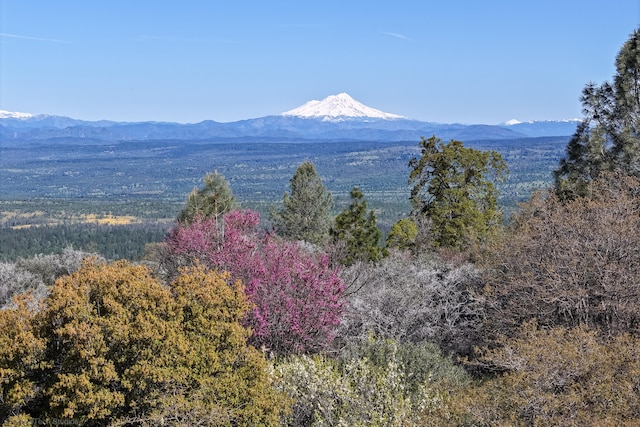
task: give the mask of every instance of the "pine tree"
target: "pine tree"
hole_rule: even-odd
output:
[[[568,143],[565,156],[560,162],[558,169],[554,171],[555,181],[555,192],[562,199],[570,199],[580,196],[588,196],[585,192],[588,184],[606,171],[618,170],[636,176],[640,176],[640,33],[636,30],[622,47],[616,58],[616,72],[613,83],[606,82],[598,86],[590,82],[584,89],[581,98],[584,116],[573,137]]]
[[[409,165],[412,169],[409,178],[409,184],[413,184],[410,197],[413,207],[412,215],[428,217],[431,221],[431,228],[435,246],[461,248],[475,241],[486,239],[503,222],[497,204],[498,192],[492,180],[502,179],[507,171],[507,166],[500,154],[494,151],[482,151],[464,147],[463,142],[452,140],[446,144],[434,136],[428,139],[422,138],[420,145],[422,149],[422,157],[410,159]]]
[[[204,187],[200,189],[194,188],[187,198],[187,205],[180,213],[177,219],[179,223],[191,223],[196,216],[211,217],[219,217],[223,214],[239,207],[237,203],[230,187],[224,176],[216,171],[213,173],[208,173],[203,177]]]
[[[615,103],[613,108],[614,114],[614,120],[610,126],[612,137],[612,150],[617,167],[623,171],[637,176],[640,175],[640,33],[636,30],[622,47],[616,58],[616,74],[614,78],[613,91]]]
[[[583,121],[578,127],[575,133],[566,146],[566,156],[560,160],[560,166],[554,173],[556,192],[561,199],[571,199],[585,194],[589,183],[598,177],[602,171],[607,169],[611,163],[605,146],[606,141],[601,128],[590,129],[587,121]]]
[[[378,261],[384,254],[383,248],[379,247],[379,241],[381,237],[381,233],[377,226],[375,214],[372,209],[367,215],[367,205],[363,194],[358,187],[354,187],[350,193],[352,201],[349,207],[347,208],[335,218],[334,225],[330,231],[330,235],[335,243],[344,242],[346,246],[346,253],[341,261],[345,265],[351,265],[355,260]]]
[[[283,199],[283,206],[280,210],[270,209],[271,219],[278,234],[290,240],[301,240],[316,244],[320,244],[326,240],[331,224],[330,210],[333,206],[333,195],[327,191],[316,171],[314,164],[306,160],[297,169],[290,182],[291,194],[285,193]]]

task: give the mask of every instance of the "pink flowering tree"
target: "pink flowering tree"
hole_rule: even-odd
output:
[[[253,306],[244,322],[253,330],[252,343],[257,347],[263,347],[276,354],[299,353],[313,353],[325,349],[331,342],[342,315],[344,303],[343,295],[344,286],[336,271],[330,268],[328,257],[306,253],[297,243],[285,241],[272,234],[259,232],[258,226],[260,219],[259,214],[250,210],[242,211],[236,210],[225,214],[222,219],[210,218],[197,218],[190,224],[176,226],[166,238],[167,260],[174,265],[185,265],[197,260],[217,270],[229,271],[234,279],[240,279]]]

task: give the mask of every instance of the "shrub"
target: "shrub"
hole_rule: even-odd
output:
[[[483,317],[483,307],[477,295],[478,291],[479,271],[469,263],[457,265],[440,261],[436,258],[423,255],[415,258],[407,254],[394,252],[389,256],[375,266],[360,264],[344,269],[340,273],[347,287],[349,305],[340,329],[340,343],[364,342],[371,332],[378,338],[391,339],[400,343],[419,343],[427,341],[436,342],[448,351],[464,353],[470,351],[476,340],[476,331]]]
[[[319,426],[328,425],[363,426],[396,426],[407,425],[411,412],[411,402],[404,390],[402,376],[395,361],[390,361],[387,368],[376,367],[365,359],[355,359],[347,362],[341,368],[336,361],[320,355],[312,356],[301,355],[291,357],[274,368],[276,389],[289,395],[294,401],[291,415],[283,424],[291,426]]]
[[[332,341],[343,311],[343,284],[336,272],[330,268],[327,256],[305,253],[298,243],[285,241],[272,234],[259,233],[259,214],[248,211],[233,211],[225,215],[222,223],[211,218],[200,218],[188,225],[178,226],[171,232],[166,241],[168,263],[178,262],[186,265],[198,260],[219,271],[229,271],[234,279],[240,279],[246,286],[246,292],[253,306],[244,322],[253,330],[252,343],[259,348],[263,347],[276,354],[317,352],[327,348]]]
[[[451,358],[447,357],[438,345],[430,342],[412,343],[400,343],[387,339],[377,339],[371,334],[366,341],[349,345],[343,349],[340,355],[341,360],[367,359],[372,365],[387,369],[390,361],[395,361],[398,369],[401,373],[404,380],[404,389],[416,405],[423,396],[424,385],[445,381],[449,384],[465,385],[470,381],[470,377],[462,367],[454,363]]]
[[[105,260],[96,254],[77,250],[67,247],[60,254],[37,255],[31,258],[21,258],[16,262],[16,266],[21,269],[30,272],[39,277],[46,286],[52,285],[56,279],[62,276],[70,274],[78,270],[81,266],[84,260],[88,258],[93,258],[97,260]]]
[[[550,327],[559,326],[573,327],[579,325],[600,328],[607,334],[626,332],[637,333],[640,322],[640,289],[637,285],[640,281],[640,210],[639,179],[619,174],[608,174],[589,184],[590,197],[563,202],[553,195],[538,194],[525,204],[515,219],[512,232],[486,261],[487,300],[489,309],[488,328],[494,336],[509,335],[525,321],[534,320],[542,326]]]
[[[466,425],[519,425],[546,426],[550,425],[579,426],[589,425],[608,426],[639,425],[640,419],[640,397],[637,392],[640,381],[640,341],[627,334],[621,334],[609,340],[603,340],[598,331],[582,326],[570,329],[562,327],[543,329],[532,322],[524,324],[518,331],[516,338],[501,338],[499,348],[485,349],[477,362],[502,373],[487,381],[477,383],[450,400],[449,413],[455,413],[458,421],[465,420]]]
[[[34,274],[19,268],[13,263],[0,262],[0,308],[9,304],[14,296],[31,290],[36,295],[41,298],[46,294],[47,290],[42,281]]]
[[[15,295],[30,291],[38,299],[44,298],[48,293],[48,289],[58,277],[70,274],[80,268],[82,261],[89,257],[98,258],[88,253],[67,248],[63,250],[61,254],[39,255],[32,258],[23,258],[14,263],[0,263],[0,308],[9,304]]]
[[[470,379],[463,369],[453,364],[450,359],[444,357],[436,344],[399,344],[389,340],[378,340],[371,337],[365,344],[352,347],[338,359],[331,359],[325,356],[292,356],[274,365],[275,386],[294,400],[292,411],[283,424],[294,426],[345,425],[354,426],[407,426],[419,424],[425,414],[439,410],[444,390],[465,387]]]
[[[36,311],[25,295],[17,299],[15,308],[0,310],[0,372],[3,384],[0,405],[0,418],[16,423],[30,419],[40,422],[69,421],[99,425],[107,423],[153,425],[167,423],[177,425],[193,425],[200,423],[211,425],[275,425],[286,402],[276,395],[270,385],[265,357],[247,343],[249,332],[238,323],[248,306],[241,283],[229,281],[229,276],[206,271],[199,266],[184,270],[168,288],[152,278],[149,269],[119,262],[111,265],[101,264],[87,265],[75,273],[57,280],[49,296]]]

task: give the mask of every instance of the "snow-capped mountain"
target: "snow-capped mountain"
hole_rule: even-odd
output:
[[[369,107],[357,101],[346,93],[342,93],[329,96],[321,100],[312,100],[298,107],[280,114],[283,116],[293,116],[303,118],[320,118],[326,121],[332,121],[353,118],[371,118],[388,120],[399,119],[408,119],[399,115],[384,112],[380,110]]]
[[[199,123],[187,124],[164,122],[138,122],[86,121],[60,116],[42,114],[36,115],[0,110],[0,145],[22,141],[71,139],[89,141],[173,140],[194,141],[213,141],[226,139],[243,140],[254,138],[274,140],[353,141],[419,141],[421,137],[437,136],[443,140],[455,139],[462,141],[512,139],[549,136],[571,136],[580,120],[526,122],[520,122],[514,119],[499,125],[463,124],[447,124],[414,120],[395,114],[388,113],[363,105],[344,92],[319,101],[315,100],[281,114],[226,123],[207,120]]]
[[[508,120],[501,124],[505,126],[510,126],[524,124],[558,123],[565,123],[576,124],[582,121],[582,119],[576,118],[571,119],[553,120],[531,120],[524,122],[517,120],[516,118]]]
[[[504,128],[516,131],[532,137],[567,135],[572,135],[581,121],[581,119],[549,120],[522,122],[516,119],[511,119],[500,125]]]
[[[522,122],[516,119],[511,119],[504,122],[503,125],[507,126],[516,125],[522,123]]]

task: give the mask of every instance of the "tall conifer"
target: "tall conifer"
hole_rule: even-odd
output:
[[[178,217],[178,222],[185,224],[191,223],[196,216],[209,217],[221,217],[223,214],[239,207],[228,183],[224,176],[216,171],[213,173],[208,173],[203,177],[204,186],[199,189],[194,188],[188,197],[186,206],[180,213]]]
[[[282,209],[277,210],[272,208],[270,213],[272,221],[279,235],[291,240],[301,240],[316,244],[326,241],[331,224],[330,210],[333,206],[333,198],[331,193],[327,191],[312,162],[305,161],[297,169],[290,182],[291,193],[284,193]]]
[[[379,246],[379,241],[381,237],[381,233],[377,226],[375,214],[372,209],[367,215],[367,205],[363,194],[358,187],[354,187],[350,193],[352,201],[349,207],[347,208],[335,218],[334,225],[330,231],[333,241],[337,243],[342,241],[346,246],[346,253],[341,262],[346,265],[351,265],[355,260],[377,261],[383,257],[383,248]]]
[[[618,170],[636,176],[640,176],[640,34],[636,29],[621,48],[616,58],[616,73],[612,83],[606,82],[598,86],[590,82],[583,90],[581,100],[584,114],[583,121],[568,144],[565,157],[561,159],[558,169],[554,171],[555,181],[555,192],[561,199],[570,199],[580,196],[586,196],[587,184],[606,171]]]

